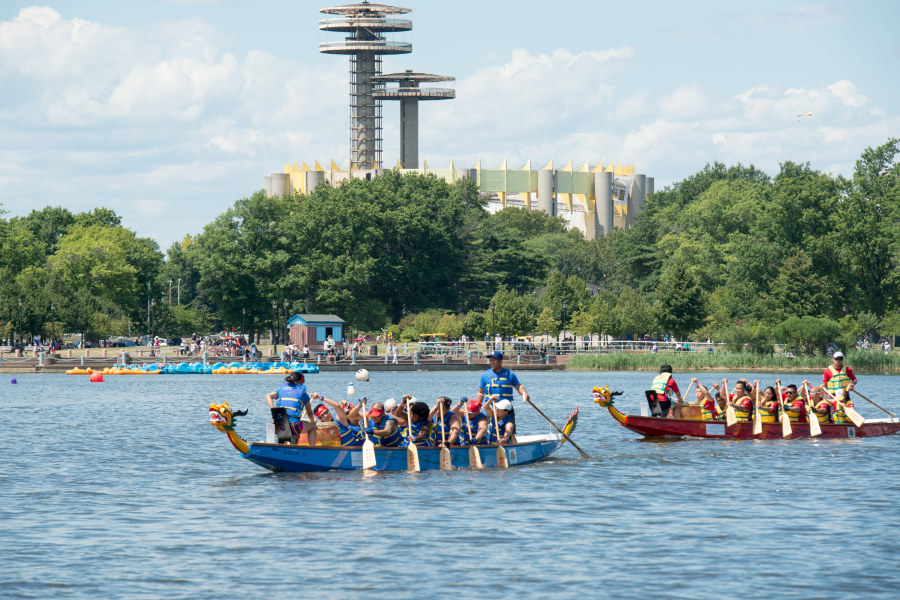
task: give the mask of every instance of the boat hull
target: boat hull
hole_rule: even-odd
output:
[[[259,442],[250,444],[248,452],[242,455],[249,460],[267,469],[274,471],[300,472],[362,469],[362,447],[330,447],[295,445],[283,445]],[[562,440],[558,433],[539,436],[531,436],[517,444],[505,446],[509,466],[531,463],[547,457],[561,446]],[[375,471],[407,471],[407,448],[385,448],[375,447],[376,462]],[[436,470],[440,468],[440,447],[417,447],[421,470]],[[450,447],[453,468],[469,468],[468,447]],[[484,467],[497,467],[497,446],[477,446]]]
[[[782,426],[781,422],[763,423],[763,433],[753,435],[753,423],[738,423],[729,427],[724,421],[709,421],[625,415],[620,422],[623,426],[646,437],[676,438],[683,437],[730,439],[783,439],[810,438],[809,423],[791,423],[792,434],[786,438],[782,434]],[[816,438],[849,438],[882,436],[897,433],[900,429],[900,421],[885,419],[879,420],[868,420],[859,428],[851,423],[843,424],[821,424],[822,434]]]

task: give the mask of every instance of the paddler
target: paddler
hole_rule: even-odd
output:
[[[361,446],[365,440],[362,428],[351,423],[354,418],[358,418],[358,413],[362,404],[355,406],[347,405],[351,413],[345,412],[345,404],[339,403],[325,397],[317,393],[313,393],[309,396],[314,400],[320,401],[331,407],[337,419],[337,425],[340,435],[340,442],[342,446]],[[329,412],[324,406],[318,407],[324,409],[324,413],[320,415],[318,409],[316,412],[320,419],[324,421],[333,421]]]
[[[672,365],[664,364],[659,368],[659,373],[654,379],[651,386],[651,391],[655,392],[657,400],[660,406],[662,417],[668,417],[671,409],[673,394],[679,403],[683,402],[680,391],[672,375]]]
[[[723,385],[720,395],[725,399],[726,404],[733,407],[738,422],[751,422],[753,413],[753,402],[747,394],[747,389],[743,380],[739,380],[734,387],[734,392],[725,397],[725,391],[727,388],[728,379],[724,377],[722,381]]]
[[[760,418],[761,422],[766,423],[773,423],[778,422],[779,405],[777,397],[777,393],[775,388],[768,385],[760,396],[759,406]],[[780,384],[780,379],[775,381]]]
[[[807,422],[806,408],[804,399],[799,396],[797,386],[793,384],[790,384],[784,388],[785,399],[784,397],[784,408],[791,422],[796,423],[803,423]]]
[[[830,399],[835,409],[835,422],[846,422],[847,419],[842,408],[837,405],[838,401],[845,405],[852,407],[854,406],[849,396],[849,392],[854,389],[857,380],[851,368],[843,365],[844,356],[842,352],[838,351],[833,354],[833,364],[824,370],[823,377],[823,385],[828,392],[835,398]]]
[[[484,444],[487,434],[487,418],[482,410],[482,402],[476,399],[467,400],[463,397],[464,408],[461,409],[465,411],[460,419],[461,429],[459,440],[460,445]]]
[[[484,410],[488,418],[488,432],[486,443],[495,445],[498,441],[498,430],[499,432],[499,442],[503,444],[516,443],[515,436],[515,417],[512,413],[513,404],[508,400],[500,400],[495,402],[495,397],[491,397],[487,404],[485,405]],[[496,411],[496,429],[494,416]]]
[[[809,381],[804,381],[805,386],[809,393],[807,400],[812,407],[820,424],[823,423],[829,423],[830,419],[829,417],[831,409],[831,405],[826,398],[822,388],[812,387]]]
[[[292,433],[298,436],[304,433],[308,433],[308,444],[313,447],[316,442],[316,420],[312,410],[310,397],[304,384],[305,380],[304,374],[298,370],[289,374],[279,389],[266,395],[266,402],[270,408],[284,407]],[[302,420],[304,409],[308,419]]]
[[[429,418],[429,408],[425,402],[416,401],[412,398],[406,401],[410,403],[409,407],[411,422],[408,427],[407,439],[406,446],[411,440],[417,446],[433,446],[433,425]]]
[[[697,378],[692,378],[692,381],[696,386],[695,396],[698,404],[701,408],[701,420],[714,420],[718,418],[715,400],[706,387],[701,384]]]
[[[430,418],[433,424],[435,444],[442,445],[442,440],[446,440],[446,446],[455,445],[460,433],[460,421],[456,413],[452,409],[452,400],[448,397],[444,396],[439,398],[430,412]],[[443,411],[443,438],[441,432],[442,421],[441,416],[441,411]]]
[[[480,406],[486,396],[497,396],[499,400],[507,400],[513,403],[513,390],[517,391],[521,394],[523,401],[528,401],[529,394],[513,372],[507,368],[503,367],[503,354],[497,349],[488,354],[490,367],[481,374],[478,391],[474,400],[478,401]]]
[[[385,413],[383,403],[375,403],[368,412],[369,426],[364,429],[365,433],[370,436],[374,436],[383,447],[397,447],[401,445],[402,438],[396,418]]]

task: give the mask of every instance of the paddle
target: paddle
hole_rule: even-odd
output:
[[[685,404],[689,404],[688,400],[688,396],[691,388],[692,387],[694,382],[690,381],[689,385],[685,392],[682,396],[682,399],[678,406]]]
[[[557,425],[557,424],[547,417],[529,398],[525,400],[529,404],[546,420],[568,441],[579,451],[583,458],[590,459],[590,455],[583,450],[562,430]]]
[[[365,440],[363,444],[362,454],[363,460],[363,469],[375,468],[376,462],[374,444],[364,430],[364,433]],[[368,427],[367,422],[367,411],[365,405],[365,398],[361,401],[362,407],[360,412],[363,416],[363,424],[365,430]]]
[[[417,472],[420,471],[420,467],[418,453],[414,438],[411,415],[411,399],[407,399],[406,403],[407,411],[408,434],[407,457],[407,471]]]
[[[807,418],[809,423],[810,433],[810,437],[815,437],[821,435],[822,431],[817,414],[814,409],[809,393],[808,387],[804,381],[803,385],[808,409],[807,414]]]
[[[839,408],[843,408],[845,413],[847,416],[855,426],[860,427],[864,424],[865,420],[854,408],[844,404],[833,394],[826,388],[823,387],[826,393],[835,400],[835,405]]]
[[[860,393],[854,388],[852,391],[878,408],[893,418],[896,418],[897,415],[883,408],[879,405]]]
[[[755,393],[755,413],[753,431],[753,435],[757,435],[762,434],[763,430],[761,415],[759,409],[759,380],[754,381]]]
[[[727,387],[727,380],[723,380],[723,390],[725,395],[726,401],[726,425],[731,426],[736,425],[737,421],[736,415],[732,404],[729,395]]]
[[[445,470],[452,470],[452,462],[450,450],[446,445],[446,439],[444,422],[443,401],[439,399],[440,405],[440,417],[441,429],[442,445],[439,456],[440,469]]]
[[[467,433],[467,437],[471,444],[468,451],[470,467],[481,469],[483,466],[478,448],[474,444],[474,437],[472,433],[470,420],[467,407],[464,404],[463,409],[466,419]]]
[[[792,436],[792,430],[789,417],[784,407],[781,390],[780,380],[776,380],[776,394],[779,405],[781,409],[782,433],[785,438]]]
[[[501,433],[499,427],[499,423],[496,410],[497,410],[495,405],[493,408],[493,413],[495,424],[495,430],[497,437],[497,466],[503,468],[508,468],[508,461],[506,453],[501,442]]]

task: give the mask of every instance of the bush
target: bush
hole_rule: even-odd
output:
[[[798,354],[810,355],[819,352],[825,355],[827,343],[844,341],[844,335],[838,322],[828,319],[806,316],[804,317],[791,317],[776,326],[773,331],[774,337],[781,342],[787,344],[790,349]]]

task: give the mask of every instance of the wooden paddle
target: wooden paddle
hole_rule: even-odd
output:
[[[776,396],[781,410],[782,432],[784,438],[789,438],[792,434],[792,430],[789,417],[784,407],[781,390],[780,381],[779,379],[776,383]]]
[[[689,385],[685,392],[681,397],[682,399],[680,403],[675,406],[680,406],[685,404],[689,404],[688,397],[690,390],[693,385],[694,381],[690,381]],[[674,406],[673,408],[673,416],[674,414]]]
[[[415,443],[415,437],[413,433],[411,414],[411,399],[407,399],[406,403],[407,411],[407,424],[408,434],[407,457],[407,471],[416,472],[420,471],[420,467],[418,453]]]
[[[363,444],[362,454],[363,460],[363,469],[375,468],[376,462],[374,444],[364,430],[364,433],[365,440]],[[362,403],[361,413],[363,416],[363,424],[365,430],[367,427],[367,411],[365,405],[365,399],[363,399]]]
[[[759,381],[755,381],[755,413],[753,429],[753,435],[757,435],[762,434],[763,430],[761,415],[759,409]]]
[[[736,415],[732,404],[730,398],[727,387],[727,382],[723,382],[723,390],[725,395],[726,401],[726,425],[731,426],[736,425],[737,421]]]
[[[807,414],[807,418],[809,423],[810,433],[810,437],[815,437],[821,435],[822,432],[820,424],[809,394],[808,386],[804,383],[803,385],[808,409]]]
[[[440,419],[441,429],[442,445],[439,456],[440,470],[452,470],[452,460],[450,451],[446,444],[446,439],[444,422],[443,401],[439,399],[440,405]]]
[[[496,410],[497,410],[495,405],[493,408],[493,413],[495,424],[495,432],[497,436],[497,466],[503,468],[508,468],[508,461],[506,453],[500,440],[501,438],[501,433],[499,427],[499,423]]]
[[[546,420],[568,441],[579,451],[583,458],[590,459],[590,455],[583,450],[562,430],[557,425],[557,424],[547,417],[536,405],[532,403],[529,398],[525,401],[529,404]]]
[[[878,408],[893,418],[896,418],[897,415],[885,409],[868,398],[860,393],[854,388],[852,391]]]
[[[467,406],[463,405],[463,409],[466,418],[467,434],[467,441],[471,441],[468,452],[470,467],[479,469],[483,468],[483,466],[478,448],[474,444],[474,437],[472,433],[470,420],[469,418]]]
[[[823,386],[823,388],[830,397],[834,399],[835,403],[838,408],[843,408],[846,415],[856,427],[860,427],[864,424],[865,420],[854,408],[844,404],[833,394]]]

